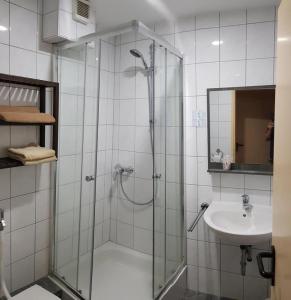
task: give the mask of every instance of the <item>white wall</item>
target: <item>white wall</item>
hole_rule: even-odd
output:
[[[264,8],[214,14],[180,19],[175,24],[161,23],[153,26],[156,32],[162,35],[185,54],[184,65],[185,72],[184,76],[185,134],[185,164],[186,168],[185,181],[188,225],[193,220],[202,202],[216,200],[241,201],[241,195],[245,193],[249,194],[252,202],[271,204],[272,177],[268,176],[234,175],[212,175],[207,172],[207,133],[206,122],[198,128],[192,120],[195,112],[206,112],[206,92],[207,88],[274,84],[275,46],[275,29],[276,9],[272,7]],[[268,282],[258,275],[255,256],[259,249],[266,249],[268,245],[258,246],[254,253],[254,261],[248,265],[247,277],[243,278],[240,274],[240,250],[238,246],[225,244],[210,233],[201,221],[196,231],[188,236],[189,287],[210,294],[243,299],[264,299],[268,291]],[[146,131],[141,141],[136,140],[136,131],[139,127],[137,122],[141,119],[147,121],[147,106],[142,104],[136,95],[142,92],[141,101],[146,93],[144,89],[145,79],[138,73],[137,77],[119,75],[136,64],[133,58],[129,56],[129,49],[136,48],[147,54],[147,41],[136,41],[134,37],[122,36],[116,47],[116,73],[119,77],[115,77],[114,124],[115,143],[113,147],[113,167],[115,161],[140,168],[142,166],[135,161],[138,143],[142,142],[144,147],[148,138]],[[145,211],[139,216],[135,208],[122,199],[122,194],[118,194],[111,207],[111,240],[147,253],[151,253],[147,246],[150,242],[151,235],[135,234],[139,229],[138,222],[142,220],[150,221],[153,216]],[[129,181],[126,187],[138,201],[140,195],[147,196],[147,191],[151,191],[151,186],[141,192],[136,182],[139,178],[135,175],[135,182]],[[223,40],[223,44],[215,47],[211,42]],[[139,239],[144,241],[142,249],[136,246]],[[119,128],[127,129],[120,139]]]
[[[185,177],[188,222],[192,221],[201,202],[219,200],[240,201],[240,195],[246,191],[254,202],[271,204],[271,178],[267,176],[221,175],[212,176],[207,173],[207,132],[205,127],[195,128],[192,123],[192,115],[194,111],[206,111],[206,88],[214,87],[274,84],[275,32],[275,7],[255,10],[213,14],[208,16],[199,16],[180,20],[175,24],[157,24],[154,29],[185,53],[185,81],[186,179]],[[6,277],[13,290],[21,287],[46,274],[48,265],[48,240],[49,204],[49,169],[47,165],[36,167],[24,167],[0,171],[1,182],[0,203],[6,210],[8,225],[5,236],[6,250]],[[189,283],[191,288],[213,294],[243,299],[263,299],[267,288],[267,282],[259,278],[256,270],[255,261],[249,269],[247,278],[242,278],[239,274],[239,248],[225,244],[210,235],[201,222],[196,232],[188,236]],[[16,0],[10,1],[0,0],[0,23],[11,27],[11,32],[0,32],[0,72],[50,80],[51,66],[50,46],[41,42],[41,6],[36,0],[25,3]],[[6,136],[6,142],[1,138],[1,148],[8,146],[26,135],[25,142],[37,137],[37,132],[28,130],[20,133],[12,128],[0,128],[2,136]],[[210,45],[212,41],[221,39],[226,42],[219,47]],[[235,261],[229,261],[229,257],[233,257]],[[4,102],[12,100],[8,97]],[[263,293],[256,296],[256,292]]]
[[[159,24],[155,26],[156,31],[185,53],[185,86],[184,90],[185,100],[185,156],[186,175],[185,179],[188,225],[194,219],[201,203],[205,201],[210,202],[214,200],[241,201],[240,197],[244,192],[250,195],[251,202],[258,203],[271,204],[272,177],[268,176],[236,175],[212,175],[207,172],[207,127],[193,127],[192,116],[195,111],[206,112],[206,89],[220,87],[260,85],[274,84],[275,46],[275,27],[276,9],[272,7],[263,8],[233,12],[224,12],[178,20],[177,24]],[[224,296],[237,299],[266,299],[268,282],[259,277],[255,260],[248,266],[247,275],[244,279],[240,274],[240,249],[236,246],[225,244],[208,231],[201,220],[193,234],[188,234],[188,248],[189,282],[190,288],[211,294]],[[219,46],[214,46],[210,43],[223,39],[223,44]],[[254,257],[258,251],[254,249]],[[262,245],[257,248],[266,248]]]
[[[40,166],[24,167],[0,170],[0,207],[5,208],[5,217],[7,224],[4,235],[5,251],[5,275],[9,288],[16,290],[46,275],[48,270],[49,248],[49,236],[50,202],[51,195],[50,186],[50,169],[48,163]],[[51,80],[51,46],[41,41],[42,1],[22,1],[14,0],[8,1],[0,0],[0,25],[12,29],[0,32],[0,72],[3,73],[24,76],[41,79]],[[33,141],[37,141],[38,131],[35,127],[25,127],[1,126],[0,130],[1,134],[0,145],[1,151],[1,157],[5,156],[5,149],[11,145],[22,145]],[[34,90],[27,90],[26,96],[20,99],[16,96],[21,95],[21,88],[0,86],[1,105],[38,105],[38,93]]]

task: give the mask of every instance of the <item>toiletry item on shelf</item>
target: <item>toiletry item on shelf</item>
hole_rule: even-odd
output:
[[[21,148],[9,148],[8,151],[8,156],[13,159],[20,161],[23,165],[32,165],[44,163],[54,161],[56,160],[55,151],[56,150],[44,148],[34,144],[30,144],[26,146]]]
[[[218,148],[214,154],[212,154],[212,160],[213,162],[217,162],[217,163],[221,162],[222,159],[224,154],[223,153],[219,148]]]
[[[231,155],[225,155],[223,159],[222,158],[223,170],[230,170],[231,168],[232,160],[230,156]]]

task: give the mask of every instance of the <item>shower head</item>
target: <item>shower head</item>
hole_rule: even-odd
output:
[[[141,59],[144,65],[145,69],[148,69],[148,66],[145,60],[143,55],[139,50],[135,49],[131,49],[130,51],[131,55],[135,56],[133,57],[139,58]]]

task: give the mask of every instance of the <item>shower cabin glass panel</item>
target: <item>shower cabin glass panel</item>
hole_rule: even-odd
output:
[[[98,71],[96,59],[90,57],[97,58],[94,43],[89,46],[84,45],[60,51],[58,57],[58,75],[60,79],[61,94],[60,99],[60,126],[59,143],[60,147],[57,176],[56,194],[55,217],[54,270],[55,274],[73,288],[81,293],[84,297],[89,298],[92,259],[91,254],[93,232],[94,202],[94,180],[90,180],[95,176],[96,138],[97,96],[97,77]]]
[[[155,164],[158,168],[158,172],[155,174],[153,182],[159,192],[155,195],[154,210],[154,289],[154,296],[157,296],[178,271],[180,266],[184,266],[185,236],[183,195],[183,121],[182,73],[182,68],[181,59],[176,56],[163,47],[155,47],[155,113],[154,118],[155,130]]]
[[[184,243],[185,239],[183,189],[183,107],[182,84],[182,68],[181,59],[167,51],[166,60],[166,90],[165,113],[166,146],[165,150],[166,168],[166,187],[165,191],[166,205],[166,223],[165,227],[166,231],[166,260],[165,265],[166,278],[170,278],[177,270],[179,266],[183,264],[185,247]]]
[[[81,46],[74,46],[69,49],[60,51],[58,58],[59,76],[61,83],[60,139],[61,155],[58,164],[57,196],[56,201],[56,229],[54,273],[82,295],[85,299],[132,300],[136,299],[145,300],[157,299],[170,281],[184,264],[184,234],[182,140],[182,109],[181,60],[156,41],[150,31],[145,30],[144,36],[134,27],[128,27],[131,31],[98,38]]]

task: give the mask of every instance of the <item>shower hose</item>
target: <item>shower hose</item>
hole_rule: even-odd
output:
[[[126,199],[126,200],[135,205],[141,206],[145,206],[150,204],[152,203],[154,198],[156,198],[157,190],[157,185],[154,186],[155,192],[154,191],[155,196],[151,199],[149,201],[140,203],[135,201],[131,199],[130,198],[127,194],[124,188],[123,183],[123,175],[125,171],[126,170],[122,169],[119,172],[120,183],[121,189],[123,194]]]
[[[151,81],[152,77],[151,76],[152,72],[151,69],[145,69],[146,73],[148,89],[148,100],[149,114],[150,136],[151,149],[152,155],[152,159],[154,160],[154,138],[153,131],[154,133],[153,114],[153,91],[151,85]],[[154,193],[153,198],[145,202],[140,203],[135,201],[131,199],[130,198],[126,192],[123,185],[123,177],[124,173],[127,173],[127,175],[132,174],[134,170],[130,168],[131,169],[125,169],[121,167],[120,167],[118,172],[119,174],[121,190],[126,200],[135,205],[141,206],[145,206],[151,204],[154,200],[156,198],[157,192],[157,184],[154,184]],[[155,179],[159,178],[159,176],[157,176],[156,170],[155,163],[153,160],[154,164],[153,168],[154,170],[154,174],[153,178]]]

